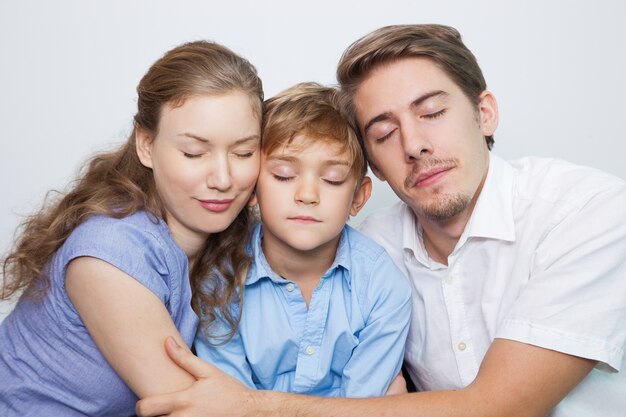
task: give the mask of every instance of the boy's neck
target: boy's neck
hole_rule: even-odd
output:
[[[325,244],[314,249],[303,251],[289,246],[283,242],[271,238],[267,239],[264,235],[261,245],[265,257],[272,270],[282,277],[297,283],[308,306],[312,293],[317,286],[321,278],[332,264],[336,256],[337,249],[340,236]]]

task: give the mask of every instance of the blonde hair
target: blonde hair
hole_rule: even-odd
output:
[[[102,214],[116,218],[123,218],[139,210],[146,210],[166,220],[165,211],[157,193],[152,171],[141,164],[136,152],[136,140],[134,131],[123,146],[112,152],[102,153],[92,158],[84,168],[70,191],[55,198],[47,197],[41,210],[25,220],[18,229],[14,247],[3,263],[3,284],[0,299],[7,299],[24,289],[26,297],[37,298],[44,295],[50,285],[45,266],[76,227],[93,214]],[[161,110],[166,105],[181,106],[187,98],[203,95],[219,95],[237,91],[247,94],[260,115],[263,98],[262,84],[253,65],[224,46],[209,41],[197,41],[184,44],[171,50],[153,64],[138,84],[138,111],[134,117],[135,125],[156,134],[158,130]],[[220,233],[213,234],[207,240],[190,273],[190,281],[193,293],[192,306],[205,322],[213,321],[219,312],[235,331],[238,322],[228,306],[243,286],[250,260],[246,252],[246,239],[256,216],[246,207],[228,228]]]
[[[340,144],[340,152],[347,151],[352,161],[351,172],[359,183],[368,171],[364,155],[355,132],[345,118],[341,115],[338,103],[338,90],[311,82],[297,84],[269,99],[264,103],[263,114],[261,149],[264,155],[269,155],[279,148],[291,144],[296,135],[303,134],[308,141],[319,140],[329,144]]]

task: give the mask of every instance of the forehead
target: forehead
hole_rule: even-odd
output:
[[[276,157],[287,154],[291,155],[308,154],[313,152],[322,155],[326,155],[334,157],[346,155],[349,156],[347,142],[343,143],[333,137],[325,136],[312,135],[305,133],[298,133],[290,139],[286,139],[282,141],[277,142],[265,152],[268,157]]]
[[[354,103],[358,122],[361,127],[369,119],[383,113],[389,113],[406,108],[417,98],[433,91],[440,91],[450,94],[458,93],[462,94],[461,90],[440,66],[430,59],[421,57],[407,57],[381,65],[375,68],[365,77],[356,90],[354,97]]]

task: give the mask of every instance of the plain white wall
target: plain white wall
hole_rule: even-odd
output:
[[[116,145],[127,137],[136,105],[135,86],[150,64],[167,50],[183,42],[198,39],[214,39],[246,57],[258,67],[268,97],[299,81],[335,82],[334,70],[343,49],[362,35],[382,25],[404,23],[442,23],[457,27],[477,57],[489,85],[499,101],[501,120],[496,136],[495,152],[508,159],[526,155],[556,156],[578,163],[598,167],[626,179],[625,149],[626,95],[626,4],[625,0],[500,2],[483,0],[463,1],[423,1],[381,0],[299,2],[295,1],[233,2],[143,0],[67,1],[0,0],[0,253],[6,253],[12,242],[14,230],[23,217],[39,207],[47,190],[66,188],[83,159],[98,150]],[[372,210],[394,203],[395,197],[386,186],[376,182],[373,197],[355,223]],[[9,303],[0,303],[0,321],[10,310]]]

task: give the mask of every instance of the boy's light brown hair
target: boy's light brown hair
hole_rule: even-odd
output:
[[[263,108],[261,149],[264,155],[270,155],[278,149],[291,144],[297,135],[304,135],[306,141],[312,143],[318,141],[328,144],[337,144],[341,146],[339,153],[348,152],[352,161],[351,174],[360,183],[367,171],[367,166],[364,155],[356,134],[349,123],[340,113],[338,101],[338,89],[327,87],[311,82],[297,84],[288,89],[265,101]]]

